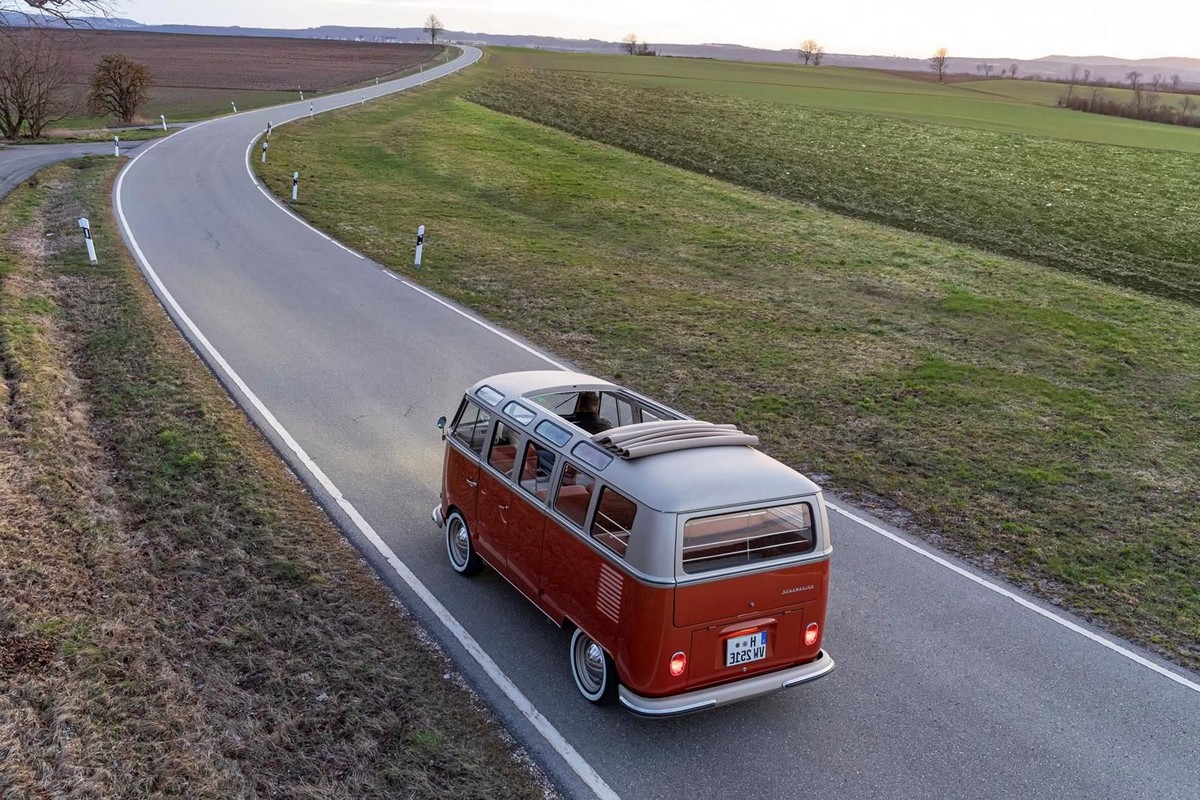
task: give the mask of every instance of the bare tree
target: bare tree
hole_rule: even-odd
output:
[[[948,53],[947,49],[943,47],[936,50],[934,54],[929,60],[930,68],[936,72],[938,77],[938,83],[942,82],[947,67],[948,57]]]
[[[1094,110],[1096,109],[1102,87],[1102,81],[1098,80],[1092,87],[1092,92],[1090,101],[1089,110]]]
[[[1163,75],[1161,73],[1155,73],[1152,77],[1150,82],[1152,87],[1152,91],[1159,91],[1164,81]]]
[[[425,34],[429,35],[432,44],[436,44],[436,40],[444,31],[443,25],[439,18],[434,14],[430,14],[425,22],[423,30]]]
[[[825,51],[823,46],[818,45],[817,49],[813,54],[813,64],[818,67],[822,62],[825,55]]]
[[[19,36],[0,36],[0,135],[7,139],[14,140],[26,134],[32,138],[40,138],[47,125],[65,118],[72,109],[64,94],[67,85],[66,74],[60,51],[40,33],[26,32]]]
[[[1010,74],[1013,79],[1017,79],[1018,69],[1018,64],[1012,63],[1009,68]]]
[[[1137,93],[1144,95],[1141,101],[1138,105],[1139,111],[1147,117],[1153,116],[1160,99],[1159,95],[1155,90],[1142,93]]]
[[[1179,113],[1181,121],[1186,124],[1191,112],[1197,107],[1191,95],[1184,95],[1180,105]]]
[[[628,55],[637,55],[638,53],[639,43],[637,35],[631,32],[622,38],[622,48]]]
[[[818,52],[822,50],[821,45],[815,40],[810,38],[803,41],[800,46],[799,51],[799,57],[803,59],[805,65],[808,65]]]
[[[1130,87],[1136,92],[1139,86],[1139,81],[1143,74],[1135,70],[1127,73],[1125,77],[1130,83]]]
[[[92,78],[88,102],[88,112],[98,115],[113,114],[121,122],[127,124],[132,122],[139,109],[147,99],[153,76],[149,68],[123,55],[106,55],[98,64]]]
[[[1182,81],[1182,77],[1178,74],[1174,74],[1170,76],[1171,91],[1177,92]]]
[[[1067,98],[1067,102],[1069,103],[1073,94],[1073,90],[1075,86],[1079,81],[1081,69],[1079,65],[1072,65],[1068,73],[1069,88]]]
[[[0,0],[0,14],[10,14],[19,15],[32,24],[38,24],[46,18],[69,24],[79,16],[107,16],[111,10],[111,3],[107,0]]]
[[[1083,78],[1082,82],[1085,84],[1089,84],[1091,80],[1091,70],[1085,67],[1084,71]]]

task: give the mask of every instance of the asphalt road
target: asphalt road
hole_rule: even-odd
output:
[[[1009,587],[993,584],[842,503],[836,505],[863,520],[831,512],[835,550],[826,646],[839,666],[829,678],[785,693],[715,712],[667,721],[641,721],[618,708],[596,709],[577,696],[568,671],[567,637],[493,573],[468,581],[452,573],[429,512],[436,500],[442,449],[433,420],[453,411],[464,388],[485,374],[547,365],[535,349],[493,330],[301,225],[266,196],[246,170],[247,148],[264,127],[309,113],[308,102],[227,117],[182,131],[148,149],[127,169],[116,191],[128,236],[148,278],[188,337],[300,474],[532,753],[571,795],[612,792],[624,797],[851,798],[1200,798],[1200,677],[1171,667],[1131,645],[1104,639],[1085,623],[1053,612]],[[487,655],[474,656],[421,598],[427,589]],[[360,101],[357,92],[316,100],[316,110]],[[506,692],[479,663],[490,659],[513,684]],[[370,89],[367,96],[412,86],[405,80]],[[552,746],[557,733],[569,746]]]
[[[89,155],[113,155],[113,144],[99,143],[73,144],[0,146],[0,197],[5,196],[23,181],[44,167],[62,160]],[[128,145],[121,144],[121,154],[129,154],[136,150],[143,142],[133,142]]]

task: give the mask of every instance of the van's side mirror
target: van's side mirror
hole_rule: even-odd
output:
[[[436,425],[441,433],[441,437],[444,441],[445,437],[445,428],[447,423],[447,419],[444,415],[438,418]]]

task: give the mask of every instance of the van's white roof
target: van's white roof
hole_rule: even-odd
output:
[[[816,494],[820,487],[801,474],[755,449],[747,446],[718,446],[661,453],[630,460],[616,458],[597,475],[651,508],[669,512],[684,512],[788,499]],[[468,391],[473,398],[484,385],[504,394],[505,399],[491,410],[501,412],[508,401],[525,399],[522,405],[538,415],[528,426],[515,425],[533,431],[542,419],[549,419],[573,434],[572,439],[562,450],[569,453],[579,441],[591,441],[591,435],[529,399],[538,395],[591,390],[633,394],[617,384],[581,373],[561,371],[531,371],[495,375],[480,381]],[[686,415],[663,406],[685,420]],[[584,467],[589,473],[598,471]]]

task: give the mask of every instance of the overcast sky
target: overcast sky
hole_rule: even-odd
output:
[[[830,52],[927,57],[937,47],[947,46],[952,56],[1034,58],[1050,54],[1103,55],[1130,58],[1177,56],[1200,57],[1200,3],[1195,0],[1144,0],[1132,3],[1103,0],[838,0],[821,4],[794,0],[515,0],[267,0],[114,0],[118,14],[147,24],[172,23],[300,28],[327,24],[417,28],[432,11],[448,29],[495,33],[519,33],[616,40],[633,31],[650,43],[726,42],[771,48],[792,48],[805,38],[816,38]]]

